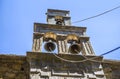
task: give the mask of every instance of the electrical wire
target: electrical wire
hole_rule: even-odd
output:
[[[114,51],[119,49],[120,47],[116,47],[118,48],[115,48],[107,52],[100,55],[101,56],[108,54]]]
[[[78,21],[72,22],[73,23],[77,23],[81,22],[94,18],[98,17],[105,14],[113,11],[119,8],[120,8],[120,5],[116,7],[106,11],[97,15],[86,18]]]
[[[102,63],[101,62],[103,63],[103,61],[98,61],[93,59],[100,58],[98,57],[103,56],[115,51],[119,49],[120,49],[120,47],[116,47],[118,48],[115,48],[107,52],[95,57],[85,59],[80,61],[68,60],[58,56],[55,54],[53,54],[53,55],[61,60],[68,62],[76,63],[80,62],[78,63],[83,62],[90,60],[88,61],[90,61]],[[82,54],[82,56],[83,56],[83,55]]]

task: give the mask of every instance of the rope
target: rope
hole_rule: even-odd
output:
[[[101,61],[92,60],[99,57],[97,57],[89,58],[88,60],[88,58],[80,61],[68,60],[56,55],[57,54],[53,54],[54,56],[61,60],[68,62],[75,63],[79,63],[84,62],[90,60],[88,61],[98,62],[103,62]],[[84,57],[86,58],[85,55]],[[83,56],[82,54],[81,56]]]
[[[102,61],[92,60],[98,58],[99,58],[99,57],[110,53],[114,51],[119,49],[120,47],[118,47],[116,48],[111,50],[96,57],[90,58],[88,60],[88,58],[82,55],[80,56],[83,56],[85,58],[87,59],[85,59],[80,61],[68,60],[58,56],[55,54],[53,54],[53,55],[61,60],[68,62],[76,63],[80,62],[78,63],[83,62],[90,60],[89,61],[97,62],[102,63],[100,62],[105,63]]]

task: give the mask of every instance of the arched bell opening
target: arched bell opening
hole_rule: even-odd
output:
[[[56,25],[62,25],[63,23],[61,20],[60,21],[56,21]]]
[[[49,41],[45,43],[44,47],[46,51],[51,52],[55,50],[56,49],[56,45],[55,42],[54,42],[50,40]]]
[[[51,32],[46,32],[44,35],[44,47],[45,51],[50,52],[52,52],[56,50],[57,48],[56,40],[57,36],[55,33]]]
[[[78,36],[75,34],[68,34],[67,37],[67,41],[69,45],[68,52],[72,54],[79,54],[81,51],[82,50],[81,45],[79,42]]]
[[[76,43],[77,44],[71,44],[69,48],[69,52],[73,54],[79,54],[81,50],[81,46],[80,45]]]
[[[64,20],[62,16],[55,16],[56,25],[65,25]]]

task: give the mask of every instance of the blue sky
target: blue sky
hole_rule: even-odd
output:
[[[48,0],[0,0],[0,54],[9,54],[26,55],[26,51],[30,51],[32,50],[32,46],[33,28],[33,23],[36,22],[42,23],[46,23],[46,17],[45,12],[46,14],[47,9],[59,9],[68,10],[70,11],[70,15],[72,18],[72,22],[90,17],[103,12],[107,10],[111,9],[119,5],[120,5],[120,4],[119,0],[50,0],[52,1]],[[87,27],[87,35],[90,36],[90,40],[92,44],[94,50],[97,56],[108,51],[119,46],[120,46],[120,21],[120,9],[118,9],[111,12],[96,18],[92,19],[79,23],[72,24],[72,25],[79,26],[83,26]],[[105,58],[110,59],[119,59],[120,61],[120,49],[118,50],[113,52],[105,56]]]

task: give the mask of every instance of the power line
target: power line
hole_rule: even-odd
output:
[[[110,53],[115,51],[119,49],[120,47],[116,47],[118,48],[115,48],[107,52],[100,55],[101,56],[103,56]]]
[[[116,7],[106,11],[97,15],[93,16],[80,20],[73,22],[71,23],[76,23],[81,22],[94,18],[98,17],[105,14],[113,11],[119,8],[120,8],[120,5]]]
[[[120,47],[116,47],[118,48],[115,48],[107,52],[100,55],[96,57],[89,58],[83,57],[85,58],[86,58],[86,59],[79,61],[70,60],[62,58],[63,57],[58,56],[55,54],[53,54],[54,56],[61,60],[68,62],[77,63],[84,62],[88,60],[90,61],[97,62],[101,63],[102,61],[93,60],[96,58],[99,58],[99,56],[103,56],[115,51],[119,49],[120,49]]]

